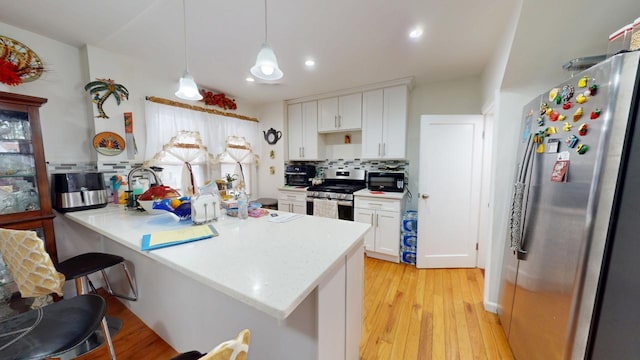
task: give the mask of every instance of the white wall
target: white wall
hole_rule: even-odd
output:
[[[54,162],[86,162],[96,158],[91,143],[94,133],[92,116],[83,87],[85,82],[83,74],[87,72],[87,65],[86,58],[80,49],[52,40],[42,36],[0,23],[0,34],[7,36],[23,43],[35,52],[43,62],[45,70],[39,79],[13,87],[0,84],[0,91],[16,93],[47,98],[48,102],[41,107],[40,114],[46,160]]]
[[[413,196],[409,204],[408,209],[417,209],[419,161],[420,116],[426,114],[481,114],[481,83],[479,78],[475,77],[439,83],[416,84],[409,96],[409,101],[407,131],[407,159],[409,163],[409,189]]]
[[[178,80],[181,74],[167,74],[160,69],[149,63],[143,63],[136,59],[113,53],[91,45],[86,45],[89,68],[89,77],[86,81],[92,81],[98,78],[110,78],[123,85],[130,91],[129,99],[118,106],[114,98],[109,98],[102,107],[110,119],[94,118],[96,133],[104,131],[113,131],[125,138],[123,112],[132,112],[133,118],[133,128],[138,150],[138,154],[131,160],[142,161],[151,158],[154,154],[145,154],[146,134],[146,125],[144,109],[145,96],[154,96],[199,106],[206,106],[200,101],[187,101],[177,98],[174,94],[177,89]],[[235,99],[239,109],[235,111],[224,110],[230,112],[255,117],[257,112],[240,99]],[[98,155],[98,161],[114,161],[127,160],[126,151],[115,156]],[[93,115],[98,115],[97,107],[93,105]],[[87,96],[86,101],[91,102],[91,97]],[[223,109],[215,108],[222,111]]]
[[[260,132],[258,136],[260,144],[255,148],[259,150],[260,160],[258,171],[258,197],[263,198],[270,198],[277,199],[278,195],[277,188],[284,186],[284,170],[286,134],[284,126],[286,114],[285,113],[285,102],[276,102],[264,106],[258,109],[258,117],[260,121],[258,128]],[[264,141],[263,132],[272,128],[283,133],[282,137],[276,144],[271,145]],[[270,151],[274,150],[274,159],[270,158]],[[275,169],[274,175],[270,173],[270,166]]]

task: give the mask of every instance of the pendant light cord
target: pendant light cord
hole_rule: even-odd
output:
[[[264,0],[264,16],[265,36],[265,41],[263,42],[267,43],[267,0]]]
[[[184,45],[184,49],[185,69],[187,73],[188,71],[187,43],[186,28],[186,0],[183,0],[183,29]]]

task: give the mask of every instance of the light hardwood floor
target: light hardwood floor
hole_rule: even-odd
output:
[[[497,316],[484,310],[482,303],[484,280],[480,269],[420,269],[404,264],[396,264],[365,257],[363,335],[360,349],[361,359],[365,360],[462,359],[513,359],[512,355]]]
[[[484,359],[513,359],[500,324],[496,315],[485,311],[482,304],[483,276],[479,269],[453,269],[419,270],[412,266],[365,258],[363,334],[360,350],[362,360]],[[115,298],[107,297],[109,313],[124,320],[124,327],[114,338],[114,344],[119,360],[157,359],[164,360],[174,356],[178,353],[148,328]],[[83,360],[108,359],[108,351],[102,347],[78,359]],[[252,355],[252,359],[263,360],[257,355]],[[210,349],[192,349],[203,351]]]

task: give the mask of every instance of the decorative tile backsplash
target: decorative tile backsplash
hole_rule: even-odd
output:
[[[140,162],[128,161],[114,161],[112,162],[89,162],[67,163],[59,163],[47,162],[47,168],[48,174],[76,172],[102,172],[104,176],[105,185],[107,189],[111,188],[110,178],[114,175],[121,175],[125,180],[131,169],[144,165]]]
[[[311,161],[302,162],[298,161],[285,162],[285,165],[295,165],[300,164],[311,165],[315,165],[318,178],[322,175],[325,169],[332,168],[339,168],[362,169],[367,170],[367,172],[374,171],[403,171],[405,174],[405,178],[408,179],[409,162],[405,160],[371,160],[351,159],[347,160],[341,159],[335,160]]]

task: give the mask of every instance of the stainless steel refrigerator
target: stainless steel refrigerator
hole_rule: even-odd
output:
[[[541,94],[524,107],[516,178],[503,264],[501,290],[498,311],[502,325],[516,359],[640,359],[640,181],[639,66],[640,52],[633,52],[614,56]]]

